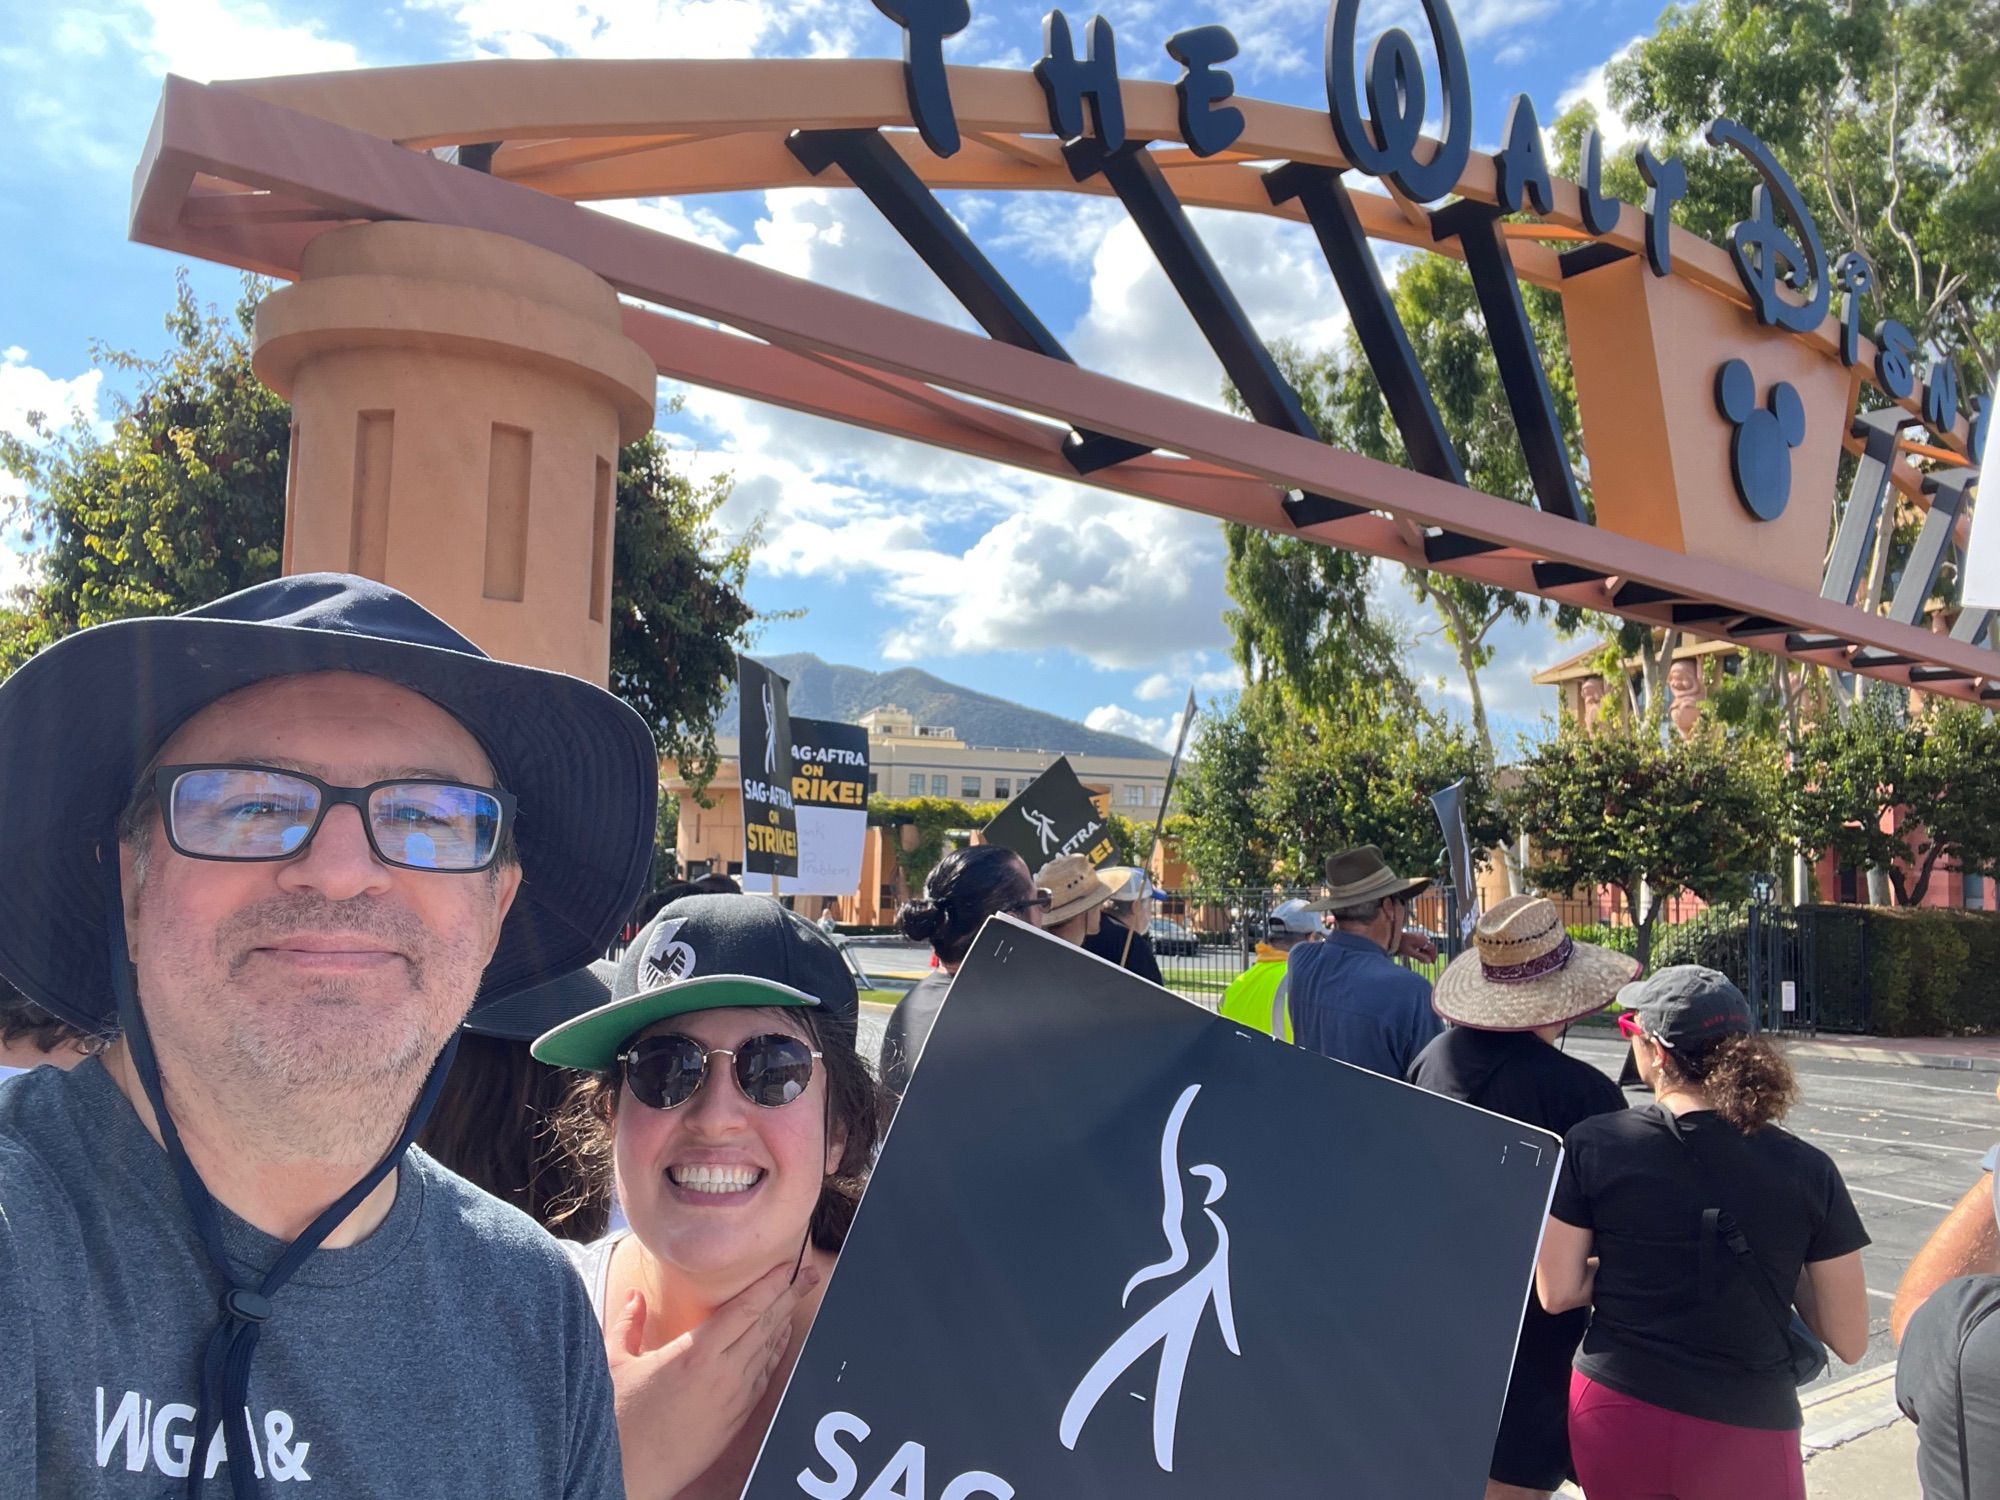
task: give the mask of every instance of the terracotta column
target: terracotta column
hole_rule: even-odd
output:
[[[265,298],[256,315],[254,368],[294,406],[283,565],[286,573],[334,570],[368,575],[410,593],[494,656],[543,666],[602,683],[608,676],[612,539],[617,452],[652,426],[656,374],[652,361],[622,331],[616,296],[604,282],[571,261],[499,234],[415,223],[386,222],[328,231],[306,248],[300,281]]]

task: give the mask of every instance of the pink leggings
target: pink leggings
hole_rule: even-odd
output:
[[[1807,1500],[1798,1432],[1745,1428],[1676,1413],[1612,1390],[1573,1370],[1569,1403],[1569,1430],[1575,1474],[1588,1500],[1797,1500]]]

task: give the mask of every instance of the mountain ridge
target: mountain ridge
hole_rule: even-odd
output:
[[[1130,737],[1092,729],[1075,721],[954,684],[916,667],[880,672],[827,662],[810,652],[757,655],[756,659],[789,681],[788,706],[792,714],[852,723],[872,709],[893,706],[910,712],[919,724],[950,726],[967,745],[1011,750],[1163,760],[1170,758],[1160,748]],[[734,734],[737,697],[732,689],[717,720],[720,733]]]

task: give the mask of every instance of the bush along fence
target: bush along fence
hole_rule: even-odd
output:
[[[1722,971],[1742,988],[1769,1031],[1825,1031],[1893,1036],[2000,1034],[2000,914],[1934,909],[1820,905],[1788,908],[1762,901],[1710,907],[1693,900],[1669,905],[1655,934],[1652,968],[1696,962]],[[1154,902],[1151,937],[1167,987],[1213,1007],[1233,980],[1253,963],[1271,910],[1283,900],[1316,896],[1311,888],[1240,888],[1172,891]],[[1433,965],[1407,965],[1433,979],[1456,950],[1456,894],[1440,886],[1418,896],[1410,920],[1439,939],[1440,957]],[[1629,925],[1586,920],[1596,914],[1587,902],[1563,902],[1573,937],[1631,954],[1636,935]]]
[[[1941,909],[1819,905],[1786,908],[1756,902],[1708,908],[1658,932],[1652,967],[1695,962],[1723,971],[1744,990],[1767,1028],[1900,1036],[2000,1034],[2000,914]],[[1630,928],[1576,925],[1572,936],[1631,952]]]
[[[1314,888],[1232,887],[1170,891],[1153,901],[1149,935],[1167,987],[1214,1008],[1230,983],[1256,961],[1256,949],[1267,933],[1269,912],[1288,899],[1315,900],[1319,892]],[[1438,942],[1439,958],[1432,964],[1405,964],[1433,980],[1456,950],[1456,896],[1448,887],[1436,887],[1421,893],[1412,904],[1411,924],[1431,934]]]

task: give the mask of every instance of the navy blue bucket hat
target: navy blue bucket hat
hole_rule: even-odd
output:
[[[308,574],[258,585],[180,615],[119,621],[84,630],[44,650],[0,685],[0,969],[31,999],[72,1024],[100,1028],[116,1015],[100,859],[115,859],[114,822],[148,763],[174,732],[209,703],[268,678],[331,671],[359,672],[405,686],[446,710],[476,738],[518,805],[516,836],[524,878],[477,996],[476,1009],[582,966],[606,952],[643,888],[652,849],[658,776],[656,748],[643,718],[596,685],[558,673],[494,660],[415,601],[384,584],[342,574]]]

